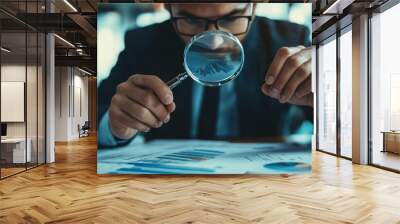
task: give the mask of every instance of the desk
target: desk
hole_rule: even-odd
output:
[[[383,148],[382,152],[390,152],[400,154],[400,131],[387,131],[383,132],[380,133],[383,133]]]
[[[311,145],[301,145],[293,143],[234,143],[223,141],[183,140],[154,140],[144,144],[140,143],[109,149],[98,149],[98,163],[97,168],[99,174],[247,174],[269,174],[292,173],[307,173],[311,171]]]
[[[31,160],[31,139],[27,137],[27,143],[26,152],[25,149],[25,138],[4,138],[6,139],[1,139],[1,145],[2,149],[1,154],[3,160],[4,158],[6,163],[21,163],[30,162]]]

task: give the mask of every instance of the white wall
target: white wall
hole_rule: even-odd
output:
[[[78,69],[70,67],[56,67],[56,80],[55,87],[56,85],[55,98],[55,123],[56,127],[55,136],[55,141],[70,141],[79,138],[78,128],[78,124],[83,125],[85,121],[88,121],[88,78],[81,72]]]
[[[1,108],[3,108],[1,111],[1,122],[25,122],[24,115],[24,111],[25,104],[24,106],[25,98],[25,82],[7,82],[1,81]]]
[[[67,117],[69,116],[68,111],[68,99],[69,101],[68,90],[70,81],[69,80],[68,71],[69,71],[67,67],[56,67],[55,70],[55,114],[54,112],[55,118],[55,141],[64,141],[68,140],[68,121]]]
[[[75,111],[72,121],[72,136],[74,136],[74,138],[78,137],[79,133],[77,128],[78,124],[83,125],[85,121],[88,121],[88,78],[86,77],[81,76],[82,72],[81,74],[80,72],[78,76],[75,72],[74,78],[74,93],[73,91],[74,97],[73,95],[75,105],[73,109]],[[76,72],[77,70],[74,71]]]

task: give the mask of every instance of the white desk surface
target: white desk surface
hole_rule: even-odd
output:
[[[14,144],[24,142],[25,140],[25,138],[7,138],[3,139],[2,137],[1,142],[2,143],[10,143]],[[29,142],[29,139],[28,140]]]

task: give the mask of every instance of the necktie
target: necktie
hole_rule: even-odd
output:
[[[198,127],[199,127],[198,136],[201,139],[213,139],[216,134],[216,129],[218,110],[219,97],[220,87],[204,87],[204,90],[202,99],[201,110]]]

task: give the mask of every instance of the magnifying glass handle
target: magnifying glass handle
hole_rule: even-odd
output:
[[[186,72],[182,72],[184,73],[181,73],[169,81],[168,80],[167,84],[171,90],[181,83],[183,81],[188,77],[188,74]]]

